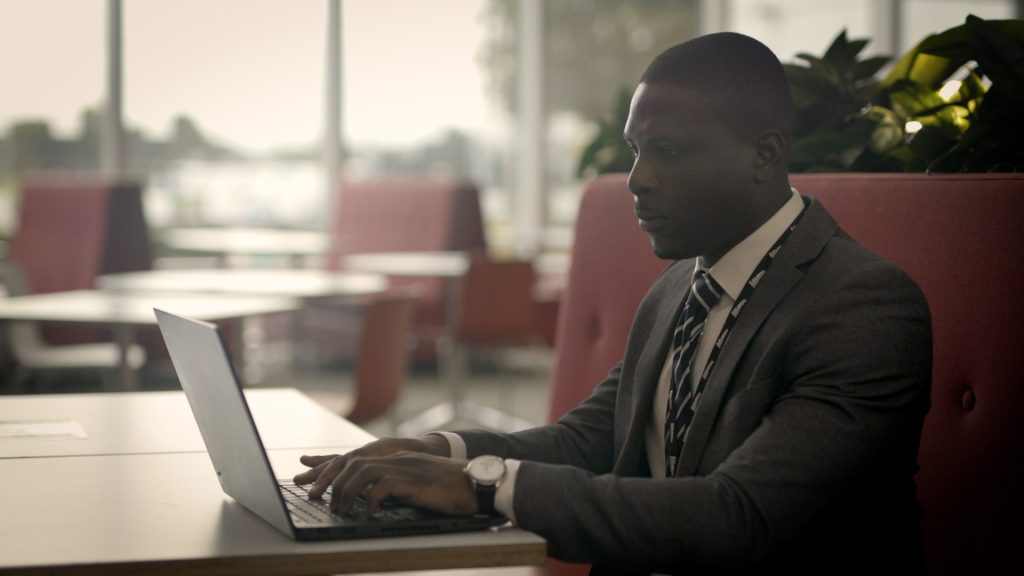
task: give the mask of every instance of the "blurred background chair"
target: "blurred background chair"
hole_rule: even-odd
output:
[[[471,257],[465,274],[458,285],[460,291],[459,298],[458,321],[453,334],[458,343],[453,352],[462,356],[452,360],[454,370],[469,370],[487,354],[491,354],[492,363],[507,363],[507,358],[501,357],[515,350],[546,349],[548,345],[543,333],[537,300],[534,293],[537,281],[533,263],[527,260],[493,259],[484,254],[476,254]],[[498,403],[505,410],[469,405],[467,415],[490,428],[509,431],[521,430],[535,425],[507,412],[514,404],[512,383],[498,381]]]
[[[567,285],[560,305],[549,409],[549,422],[557,421],[562,415],[584,400],[622,357],[635,312],[651,285],[668,263],[653,255],[649,238],[637,227],[632,198],[626,184],[627,174],[608,174],[591,181],[583,192],[576,225]],[[549,558],[546,564],[535,571],[546,576],[585,576],[591,567],[586,564],[571,564]]]
[[[331,269],[344,269],[346,255],[361,253],[408,251],[487,251],[478,188],[469,182],[438,181],[425,179],[393,179],[342,183],[338,189],[338,213],[331,230],[327,266]],[[414,320],[414,328],[417,335],[416,360],[434,360],[437,341],[445,327],[445,281],[441,278],[394,278],[392,286],[416,285],[421,297]]]
[[[382,416],[387,417],[392,431],[397,424],[394,406],[405,382],[409,360],[413,348],[412,323],[418,299],[415,290],[400,289],[365,298],[358,306],[358,326],[352,326],[356,335],[354,358],[354,381],[350,392],[346,393],[333,387],[306,390],[310,396],[333,411],[358,424],[365,424]]]
[[[52,345],[44,341],[37,322],[7,322],[6,335],[10,356],[14,363],[13,370],[7,387],[9,392],[23,392],[32,377],[38,375],[41,381],[36,383],[44,387],[46,377],[57,371],[82,370],[98,370],[105,380],[112,378],[113,371],[119,367],[120,357],[120,348],[115,342],[98,342]],[[18,265],[8,261],[0,261],[0,279],[7,297],[16,297],[28,294],[27,283]],[[128,352],[128,363],[131,369],[137,370],[145,363],[147,355],[143,347],[133,343]]]
[[[93,288],[96,277],[102,274],[150,269],[152,260],[150,241],[142,207],[141,188],[139,182],[72,173],[38,173],[23,179],[17,228],[11,240],[8,255],[9,260],[18,265],[24,276],[26,293],[42,293]],[[41,332],[44,340],[52,344],[92,342],[109,337],[93,327],[81,326],[46,326]]]

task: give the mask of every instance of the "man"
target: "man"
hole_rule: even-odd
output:
[[[636,156],[629,182],[641,226],[658,256],[671,261],[638,309],[623,359],[586,401],[555,424],[510,435],[471,431],[378,441],[346,456],[307,456],[302,461],[313,468],[295,478],[300,483],[316,482],[310,494],[317,496],[333,484],[332,506],[345,511],[364,490],[372,508],[388,496],[456,514],[495,508],[520,526],[547,538],[551,555],[571,561],[588,561],[606,573],[710,573],[780,570],[801,573],[920,571],[919,511],[913,478],[922,423],[929,401],[931,349],[930,315],[919,289],[900,269],[852,241],[820,205],[790,188],[785,167],[793,114],[788,85],[779,61],[763,44],[739,34],[722,33],[698,38],[667,50],[651,63],[633,97],[624,137]]]

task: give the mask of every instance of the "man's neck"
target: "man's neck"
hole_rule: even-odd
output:
[[[747,216],[745,225],[740,230],[735,237],[721,247],[698,257],[697,266],[702,269],[710,269],[727,253],[762,226],[778,212],[788,201],[793,193],[787,181],[783,183],[785,187],[777,186],[769,193],[760,197],[764,200],[753,205]]]
[[[794,194],[789,182],[783,182],[785,188],[773,187],[772,192],[761,197],[764,200],[752,209],[746,223],[732,240],[728,242],[721,248],[697,256],[697,268],[704,270],[710,270],[720,259],[741,242],[753,234],[777,213]]]

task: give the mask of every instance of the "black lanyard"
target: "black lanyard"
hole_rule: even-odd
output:
[[[767,252],[745,283],[731,309],[721,330],[699,380],[695,393],[695,398],[700,398],[717,359],[738,317],[782,247],[801,219],[807,209],[802,209],[792,223]],[[693,412],[696,412],[696,405]]]

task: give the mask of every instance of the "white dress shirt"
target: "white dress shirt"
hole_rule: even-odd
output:
[[[794,188],[791,198],[770,219],[724,255],[709,269],[704,266],[703,260],[698,257],[695,270],[707,270],[723,289],[723,296],[709,311],[703,334],[699,337],[688,382],[692,389],[696,388],[722,328],[735,301],[751,274],[774,244],[797,217],[804,207],[801,197]],[[666,478],[664,437],[672,369],[672,353],[670,349],[658,382],[652,406],[652,415],[645,430],[645,442],[650,470],[653,478]]]
[[[766,253],[797,217],[804,208],[803,202],[798,192],[792,188],[792,196],[770,219],[729,251],[707,271],[722,287],[725,292],[719,301],[709,312],[703,335],[699,339],[690,374],[690,386],[695,388],[698,383],[695,376],[701,374],[732,306],[747,280]],[[665,478],[664,431],[671,374],[671,350],[660,375],[652,406],[652,416],[645,431],[646,449],[652,478]],[[507,472],[496,491],[495,509],[515,523],[513,498],[516,477],[520,462],[514,459],[506,459]],[[448,439],[452,459],[467,459],[466,447],[462,437],[450,432],[434,432]],[[707,269],[699,257],[695,269]]]

